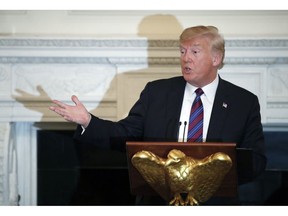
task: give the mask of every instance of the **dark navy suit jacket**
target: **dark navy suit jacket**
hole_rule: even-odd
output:
[[[139,99],[131,109],[127,117],[117,122],[113,122],[92,116],[91,121],[84,134],[81,136],[82,129],[79,125],[75,132],[74,137],[77,142],[97,144],[99,147],[106,148],[125,148],[125,142],[133,140],[142,141],[177,141],[178,137],[179,121],[186,82],[182,76],[166,79],[156,80],[148,83],[142,92]],[[216,93],[207,135],[206,142],[235,142],[238,148],[248,148],[252,150],[255,155],[253,167],[255,177],[264,170],[266,162],[265,156],[264,139],[260,113],[260,106],[257,96],[246,90],[229,82],[224,80],[219,77],[219,84]]]

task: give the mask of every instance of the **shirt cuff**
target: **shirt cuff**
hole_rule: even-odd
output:
[[[81,134],[82,136],[85,131],[85,128],[81,125],[82,130]]]

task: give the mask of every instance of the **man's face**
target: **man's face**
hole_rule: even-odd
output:
[[[192,85],[198,87],[202,87],[212,82],[216,78],[218,65],[215,62],[215,58],[213,57],[209,41],[207,38],[200,37],[196,37],[186,41],[180,44],[181,66],[183,76],[186,81]]]

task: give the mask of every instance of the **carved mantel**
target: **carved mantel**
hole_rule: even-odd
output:
[[[35,131],[52,124],[54,128],[72,127],[48,109],[51,99],[58,99],[70,104],[71,94],[76,94],[91,112],[100,117],[113,120],[117,120],[125,116],[147,82],[151,80],[179,75],[181,75],[179,64],[178,41],[172,40],[119,39],[62,38],[21,38],[1,37],[0,42],[0,153],[0,185],[0,204],[12,205],[17,204],[17,193],[21,195],[20,205],[36,205],[36,147]],[[225,66],[219,72],[222,77],[251,91],[259,97],[263,124],[268,126],[288,125],[288,38],[227,38],[226,43],[226,49]],[[16,148],[18,158],[16,163]]]

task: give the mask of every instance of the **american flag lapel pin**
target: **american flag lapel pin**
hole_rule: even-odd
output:
[[[223,102],[222,107],[227,108],[227,106],[228,106],[226,102]]]

